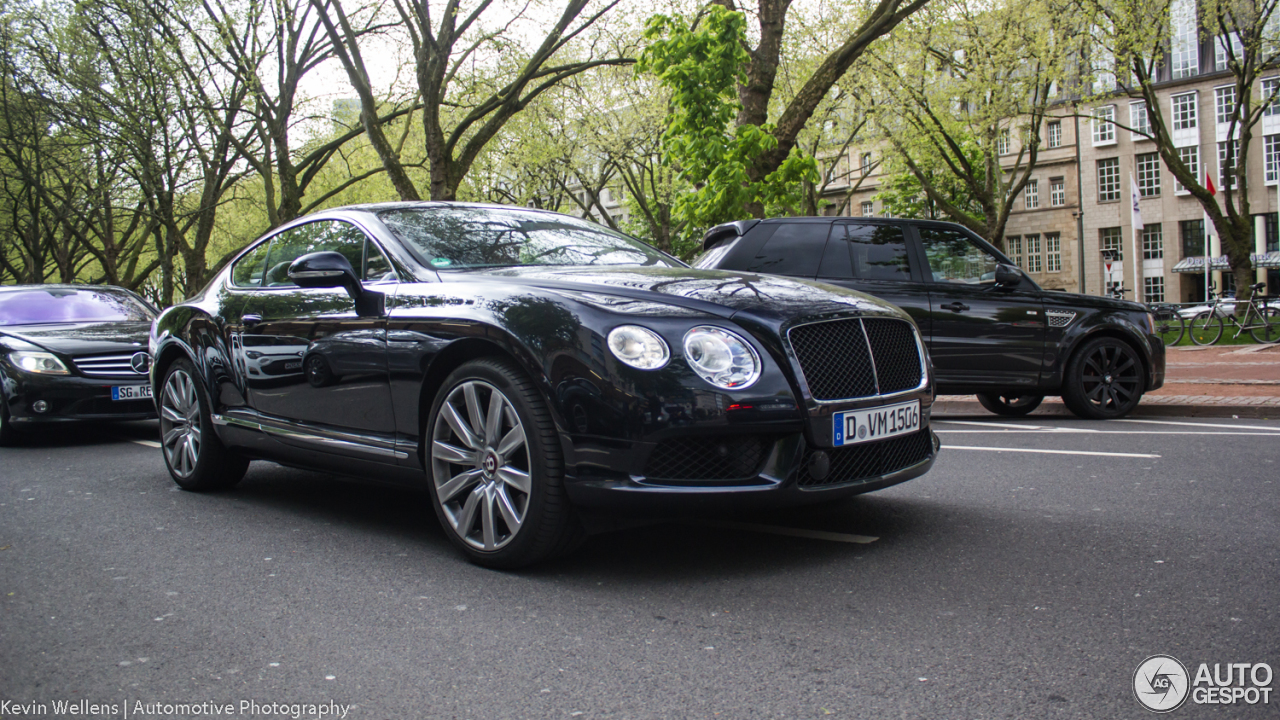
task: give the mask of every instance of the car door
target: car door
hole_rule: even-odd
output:
[[[924,274],[910,249],[905,226],[898,223],[877,223],[854,220],[835,222],[818,273],[818,280],[866,293],[894,304],[910,314],[920,328],[923,337],[929,337],[931,319],[928,287],[924,281]]]
[[[995,284],[995,270],[1000,261],[984,244],[959,228],[921,224],[916,227],[928,272],[929,302],[931,320],[929,345],[938,381],[944,392],[976,392],[982,389],[1033,387],[1038,384],[1043,359],[1046,327],[1041,292],[1026,278],[1016,287],[1002,287]]]
[[[289,228],[274,237],[266,261],[262,288],[249,293],[243,308],[241,341],[249,405],[268,418],[292,424],[302,434],[286,440],[313,444],[322,442],[313,436],[335,429],[373,436],[395,433],[387,365],[385,316],[360,316],[349,293],[343,288],[299,288],[288,278],[287,269],[298,257],[323,250],[343,253],[369,290],[394,290],[395,276],[380,249],[357,227],[341,220],[323,220]],[[329,441],[328,447],[349,449],[355,446]],[[386,438],[370,440],[381,447]]]

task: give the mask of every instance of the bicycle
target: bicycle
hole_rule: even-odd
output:
[[[1180,342],[1185,331],[1186,322],[1179,314],[1177,305],[1159,303],[1146,305],[1154,315],[1156,333],[1161,339],[1165,346],[1172,346]],[[1107,293],[1110,298],[1123,300],[1125,294],[1131,292],[1122,285],[1117,285]]]
[[[1210,289],[1209,293],[1215,298],[1209,309],[1198,314],[1191,320],[1189,333],[1192,341],[1198,345],[1213,345],[1222,337],[1224,323],[1230,323],[1236,325],[1236,332],[1232,339],[1238,338],[1243,331],[1248,330],[1255,341],[1264,344],[1271,344],[1280,341],[1280,310],[1258,302],[1261,290],[1265,287],[1265,283],[1258,283],[1249,287],[1253,292],[1242,318],[1237,319],[1235,311],[1238,301],[1231,303],[1223,302],[1224,298]],[[1220,309],[1228,305],[1234,306],[1228,311]],[[1256,316],[1256,323],[1250,320]]]

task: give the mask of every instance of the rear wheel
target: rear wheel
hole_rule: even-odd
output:
[[[1270,307],[1261,309],[1261,316],[1250,332],[1256,342],[1266,344],[1271,344],[1280,341],[1280,310]]]
[[[1196,315],[1190,323],[1189,332],[1192,342],[1198,345],[1211,345],[1217,342],[1223,331],[1222,319],[1210,311],[1205,311]]]
[[[249,460],[231,452],[221,442],[213,428],[209,398],[198,378],[194,365],[185,359],[179,359],[168,368],[162,387],[159,405],[162,454],[171,476],[181,488],[193,491],[210,491],[228,489],[240,481],[247,470]]]
[[[985,393],[977,395],[979,402],[990,412],[1004,416],[1025,416],[1037,408],[1045,397],[1041,395],[1004,395],[996,393]]]
[[[1180,342],[1185,332],[1185,320],[1174,311],[1163,311],[1156,314],[1155,330],[1165,346],[1174,346]]]
[[[563,485],[563,465],[558,436],[545,402],[528,376],[509,363],[498,359],[482,359],[459,366],[444,382],[431,411],[427,432],[428,484],[434,508],[451,541],[474,563],[495,568],[518,568],[570,551],[582,540],[583,530],[570,506]]]
[[[1063,385],[1063,401],[1075,415],[1089,419],[1112,419],[1122,417],[1136,408],[1145,390],[1145,371],[1137,352],[1127,343],[1111,337],[1103,337],[1087,342],[1072,358],[1068,364]]]

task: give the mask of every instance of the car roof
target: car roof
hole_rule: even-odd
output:
[[[126,293],[131,294],[127,289],[112,285],[82,284],[50,283],[46,284],[0,285],[0,293],[24,290],[47,290],[51,289],[74,290],[106,290]]]

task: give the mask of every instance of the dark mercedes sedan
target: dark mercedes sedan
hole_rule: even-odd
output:
[[[0,287],[0,445],[16,443],[23,428],[78,421],[143,420],[156,417],[148,375],[150,360],[146,346],[149,328],[157,312],[137,295],[118,287],[82,285],[24,285]]]
[[[928,423],[933,394],[928,356],[914,323],[898,309],[862,294],[806,281],[694,269],[639,241],[572,217],[521,208],[443,203],[398,203],[350,207],[311,215],[274,231],[244,251],[196,297],[163,313],[153,326],[150,346],[165,462],[178,485],[189,490],[225,489],[241,479],[251,458],[425,488],[449,537],[471,561],[498,568],[526,565],[571,549],[584,535],[575,507],[645,508],[812,502],[875,490],[918,476],[932,467],[938,445]]]

